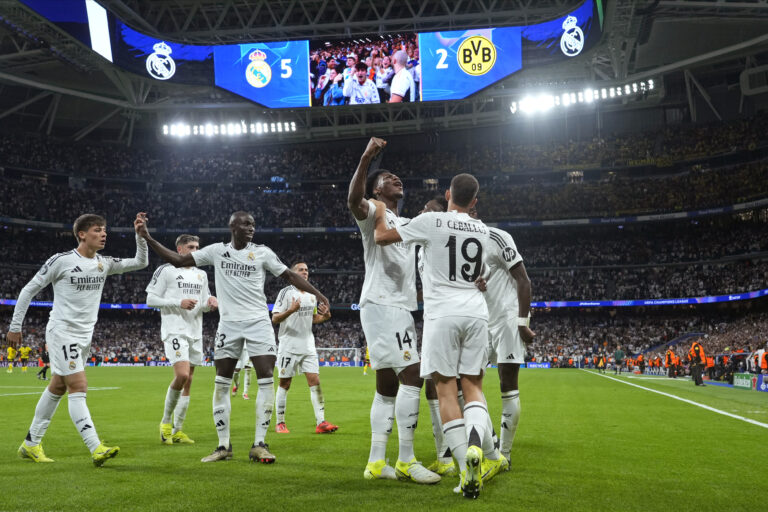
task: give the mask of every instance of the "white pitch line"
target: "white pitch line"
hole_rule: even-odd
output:
[[[768,424],[757,421],[752,419],[737,415],[696,402],[674,395],[628,382],[617,378],[602,374],[591,372],[586,370],[582,370],[588,373],[600,376],[618,382],[665,396],[693,405],[710,411],[762,427],[768,429]]]
[[[35,392],[13,393],[0,394],[0,397],[16,396],[31,395],[38,395],[42,394],[42,390]],[[116,390],[121,388],[117,387],[96,387],[92,388],[89,388],[88,391]],[[6,386],[9,387],[11,386]]]

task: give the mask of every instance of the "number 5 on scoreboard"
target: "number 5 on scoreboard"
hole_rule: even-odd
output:
[[[281,71],[281,78],[289,78],[292,76],[291,59],[281,59],[281,65],[280,63]]]

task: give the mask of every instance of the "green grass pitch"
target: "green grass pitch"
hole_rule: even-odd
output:
[[[476,502],[451,493],[457,479],[451,477],[432,487],[391,481],[366,482],[362,476],[369,449],[369,409],[374,390],[374,377],[356,368],[322,369],[321,377],[326,398],[326,418],[341,427],[334,435],[314,434],[314,420],[305,379],[298,377],[288,396],[287,424],[292,433],[278,436],[272,428],[266,439],[277,456],[276,465],[249,464],[247,454],[254,437],[254,392],[250,401],[233,397],[232,424],[233,461],[208,464],[198,462],[217,445],[211,414],[213,369],[199,368],[192,390],[192,398],[184,430],[198,442],[194,445],[161,446],[158,433],[165,393],[172,374],[170,368],[88,368],[89,385],[94,388],[118,388],[88,391],[88,403],[101,438],[122,448],[119,456],[97,470],[71,422],[64,402],[60,406],[43,442],[46,453],[57,461],[50,465],[17,459],[16,451],[32,418],[38,395],[44,385],[30,373],[0,371],[0,480],[3,490],[0,511],[43,510],[142,510],[402,510],[638,510],[693,510],[700,511],[765,510],[766,470],[768,466],[768,429],[580,370],[523,370],[520,377],[522,417],[512,454],[511,469],[488,484]],[[713,386],[696,389],[689,380],[633,379],[629,381],[768,424],[768,394]],[[435,458],[427,403],[424,399],[416,439],[416,455],[427,465]],[[500,410],[497,373],[491,369],[486,380],[486,393],[494,423],[498,425]],[[398,455],[396,429],[390,440],[388,454],[392,464]]]

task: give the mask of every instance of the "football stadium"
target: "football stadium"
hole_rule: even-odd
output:
[[[768,421],[768,1],[764,0],[423,0],[0,0],[0,453],[1,511],[265,510],[765,510]]]

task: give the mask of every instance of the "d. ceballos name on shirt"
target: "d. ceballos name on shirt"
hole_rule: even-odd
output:
[[[471,232],[486,234],[487,230],[484,225],[480,225],[473,223],[457,220],[448,220],[446,223],[447,228],[458,231]],[[436,227],[442,227],[442,219],[436,219]]]
[[[106,280],[106,276],[84,276],[82,277],[70,276],[70,284],[76,286],[75,291],[83,291],[98,290]]]
[[[225,275],[236,277],[250,277],[251,272],[255,272],[259,270],[259,265],[244,264],[236,262],[231,262],[221,261],[221,268],[225,271]]]

